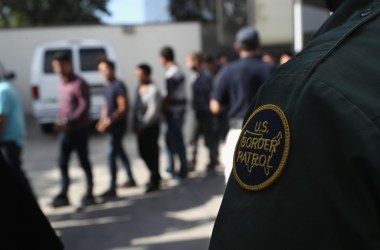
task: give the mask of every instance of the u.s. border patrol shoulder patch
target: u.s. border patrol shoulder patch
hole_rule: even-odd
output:
[[[234,161],[233,172],[237,181],[243,188],[254,191],[264,189],[273,183],[280,175],[286,163],[289,151],[290,137],[290,132],[288,123],[284,113],[280,108],[274,105],[264,105],[255,110],[244,125],[234,152]]]

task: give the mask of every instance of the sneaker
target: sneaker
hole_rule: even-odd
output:
[[[147,190],[146,188],[145,193],[149,193],[152,192],[160,190],[159,189],[159,185],[148,185]]]
[[[187,170],[188,172],[192,172],[196,170],[195,169],[196,163],[192,161],[190,162],[189,162],[187,166]]]
[[[61,194],[57,195],[53,200],[51,204],[52,206],[52,207],[56,208],[70,205],[67,195],[63,194]]]
[[[83,207],[84,207],[96,204],[96,203],[95,199],[93,195],[88,195],[88,194],[84,196],[83,196],[81,200],[80,206]]]
[[[175,187],[180,185],[182,181],[182,179],[178,178],[173,178],[167,181],[169,182],[167,183],[169,187]]]
[[[107,190],[107,191],[100,195],[99,197],[105,200],[108,200],[113,199],[117,197],[116,191],[114,190]]]
[[[121,187],[126,188],[136,187],[137,185],[135,181],[133,180],[129,180],[131,181],[128,181],[121,185]]]
[[[162,172],[160,175],[163,179],[168,180],[173,178],[173,173],[166,171]]]

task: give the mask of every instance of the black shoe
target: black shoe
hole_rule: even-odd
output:
[[[118,196],[117,195],[115,190],[109,190],[100,195],[100,199],[101,198],[105,200],[109,200],[114,199]]]
[[[160,190],[159,189],[159,185],[149,185],[145,191],[145,193],[149,193],[152,192]]]
[[[136,182],[133,180],[129,180],[131,181],[128,181],[121,185],[120,187],[124,188],[128,188],[135,187],[137,186]]]
[[[84,207],[96,204],[96,203],[95,199],[93,195],[88,195],[88,194],[84,196],[83,196],[81,200],[80,206],[83,207]]]
[[[52,206],[52,207],[56,208],[70,205],[67,195],[63,194],[61,194],[57,195],[53,200],[51,204]]]
[[[195,169],[196,163],[194,162],[189,162],[187,166],[187,170],[188,172],[192,172],[196,170]]]

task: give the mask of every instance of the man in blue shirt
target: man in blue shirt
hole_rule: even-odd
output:
[[[98,65],[99,72],[100,72],[107,83],[104,89],[105,97],[105,104],[103,107],[100,120],[97,125],[97,131],[102,132],[108,131],[109,135],[108,163],[110,168],[111,177],[110,188],[101,196],[106,199],[117,197],[116,196],[117,172],[116,158],[119,156],[127,173],[128,181],[122,186],[127,187],[134,187],[136,184],[131,169],[129,160],[122,144],[122,140],[127,128],[127,118],[128,107],[127,90],[124,83],[116,79],[115,72],[115,66],[113,62],[107,60],[103,60]]]
[[[32,189],[22,169],[21,153],[25,138],[25,126],[24,115],[21,102],[18,95],[12,85],[8,82],[6,80],[0,79],[0,150],[8,164],[12,169],[28,190],[32,193]]]
[[[190,142],[192,150],[192,158],[189,163],[189,170],[193,170],[195,169],[197,153],[197,145],[199,137],[203,134],[205,143],[209,151],[209,162],[207,166],[207,172],[213,172],[217,163],[217,145],[214,141],[214,118],[209,106],[213,82],[212,75],[207,70],[202,68],[203,59],[201,53],[190,53],[186,59],[187,67],[193,71],[192,88],[192,104],[195,114],[194,124],[191,132]]]
[[[272,73],[275,69],[275,66],[262,61],[260,57],[260,45],[258,32],[253,27],[244,27],[237,33],[234,46],[240,55],[240,60],[230,63],[223,67],[216,79],[215,86],[210,103],[211,110],[214,114],[218,114],[222,112],[224,108],[228,108],[228,115],[230,122],[230,129],[227,136],[223,163],[225,167],[226,182],[232,169],[232,161],[234,148],[241,130],[244,116],[250,104],[257,92],[259,88],[263,83]]]

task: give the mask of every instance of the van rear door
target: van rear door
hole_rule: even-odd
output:
[[[37,67],[40,71],[36,80],[33,91],[33,98],[37,101],[35,105],[40,106],[35,109],[42,113],[36,114],[41,122],[42,123],[50,123],[54,122],[57,112],[59,99],[58,92],[58,86],[60,79],[58,75],[53,72],[52,64],[52,60],[59,54],[64,53],[68,55],[72,58],[73,57],[73,53],[71,48],[48,48],[42,51],[42,63],[41,67]]]

